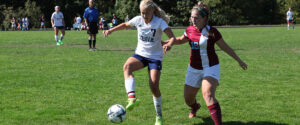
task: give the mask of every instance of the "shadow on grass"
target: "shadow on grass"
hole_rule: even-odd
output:
[[[224,124],[222,125],[287,125],[289,124],[276,123],[264,121],[252,122],[246,122],[246,123],[238,121],[227,121],[222,123]],[[209,117],[204,118],[200,117],[195,117],[201,119],[205,122],[204,123],[194,124],[195,125],[214,125],[214,124],[213,120]]]
[[[112,51],[125,52],[136,51],[132,49],[100,49],[97,51]]]

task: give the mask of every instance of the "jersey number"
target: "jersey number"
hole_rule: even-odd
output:
[[[192,49],[200,49],[200,46],[198,42],[191,42],[191,45]]]
[[[156,29],[151,29],[151,31],[153,35],[154,38],[156,34]]]

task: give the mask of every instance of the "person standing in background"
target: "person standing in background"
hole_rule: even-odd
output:
[[[289,10],[286,15],[288,16],[286,17],[288,25],[287,24],[288,31],[290,28],[290,23],[292,26],[294,31],[295,27],[293,23],[293,12],[291,8],[289,8]]]
[[[98,10],[94,5],[94,1],[93,0],[89,0],[89,7],[85,9],[84,15],[83,15],[85,22],[87,26],[87,31],[88,29],[87,33],[89,34],[89,40],[88,38],[89,44],[89,51],[94,51],[98,50],[96,48],[96,34],[98,34],[98,25],[97,27],[98,21],[99,16],[100,18],[100,14]],[[93,45],[92,47],[92,43],[93,41]]]
[[[11,19],[11,26],[13,31],[17,30],[16,29],[16,21],[14,17]]]
[[[52,26],[54,29],[55,35],[56,45],[59,46],[65,44],[62,41],[65,35],[65,25],[63,13],[60,11],[60,7],[59,6],[55,6],[55,12],[52,14],[51,19]],[[58,39],[58,34],[59,30],[60,30],[62,34],[61,35],[60,39]]]
[[[41,25],[40,30],[44,30],[42,29],[46,30],[45,21],[44,14],[43,17],[42,15],[40,19]]]
[[[117,18],[115,14],[113,14],[113,18],[112,21],[113,27],[117,26]]]
[[[76,29],[79,31],[81,28],[81,24],[82,20],[80,16],[76,17]]]

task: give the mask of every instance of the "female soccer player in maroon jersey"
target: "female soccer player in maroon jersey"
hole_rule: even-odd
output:
[[[196,116],[196,112],[200,109],[200,104],[196,100],[196,95],[199,89],[202,88],[202,94],[208,108],[210,112],[211,116],[214,121],[215,125],[221,125],[222,123],[221,109],[219,104],[215,96],[215,92],[217,87],[219,83],[220,75],[220,67],[217,54],[216,56],[214,45],[216,44],[225,52],[236,60],[245,71],[247,68],[247,64],[242,61],[233,50],[226,43],[223,39],[220,33],[216,28],[212,27],[207,24],[209,15],[209,9],[207,5],[202,4],[202,6],[196,6],[192,9],[191,16],[191,26],[188,27],[185,32],[181,37],[177,37],[175,44],[182,44],[187,43],[191,46],[191,50],[190,63],[186,76],[184,91],[184,96],[186,104],[191,107],[191,111],[189,115],[190,119]]]

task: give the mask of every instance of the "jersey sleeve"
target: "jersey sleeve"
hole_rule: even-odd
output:
[[[137,25],[139,18],[138,16],[132,19],[128,22],[131,27],[133,27]]]
[[[162,19],[160,26],[161,30],[163,31],[169,27],[167,23],[163,20]]]
[[[184,35],[185,38],[189,39],[188,33],[189,31],[189,26],[185,31],[183,35]]]
[[[51,17],[51,19],[54,19],[54,12]]]
[[[87,18],[87,10],[85,10],[83,16],[83,18]]]
[[[221,39],[222,37],[221,33],[215,28],[212,28],[212,32],[214,36],[213,41],[214,43]]]

